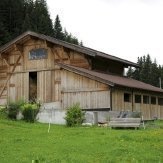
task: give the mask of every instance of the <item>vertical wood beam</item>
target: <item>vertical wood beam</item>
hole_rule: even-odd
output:
[[[44,42],[44,48],[48,49],[47,48],[48,46],[47,45],[47,41],[46,40],[42,41]]]
[[[134,110],[134,91],[132,89],[132,113]]]
[[[2,53],[0,53],[0,59],[2,59]]]

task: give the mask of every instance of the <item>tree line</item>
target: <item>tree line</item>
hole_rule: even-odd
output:
[[[138,57],[137,63],[139,66],[139,68],[134,68],[130,67],[127,72],[127,76],[135,79],[152,85],[158,87],[160,87],[160,83],[161,84],[161,88],[163,88],[163,81],[161,82],[161,79],[163,79],[163,66],[157,64],[156,58],[153,62],[149,54],[148,55],[140,57]]]
[[[47,5],[46,0],[1,0],[0,3],[0,46],[4,44],[18,36],[24,32],[28,30],[29,30],[43,34],[71,43],[79,45],[82,45],[82,42],[79,42],[77,38],[72,35],[72,34],[67,32],[66,29],[63,30],[58,14],[54,22],[51,20]]]

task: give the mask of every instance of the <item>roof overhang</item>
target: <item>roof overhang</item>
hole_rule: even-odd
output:
[[[68,71],[81,75],[93,80],[95,80],[108,85],[113,87],[114,85],[115,84],[111,82],[100,78],[96,76],[92,75],[89,74],[81,71],[75,68],[75,67],[60,63],[57,63],[57,65],[58,65],[62,68]]]
[[[94,71],[82,68],[76,67],[69,65],[68,65],[61,63],[57,63],[60,67],[64,69],[72,72],[86,77],[100,82],[108,85],[112,87],[115,87],[120,88],[118,87],[128,88],[134,90],[139,90],[151,92],[155,92],[163,94],[163,89],[158,88],[153,86],[149,84],[144,83],[140,81],[139,81],[129,78],[121,76],[107,74],[101,73]]]
[[[47,36],[42,34],[34,33],[36,32],[27,31],[8,43],[0,47],[0,53],[3,53],[12,48],[13,44],[22,44],[29,39],[31,38],[29,37],[35,37],[49,42],[55,44],[65,47],[70,49],[87,55],[93,57],[99,57],[115,61],[121,63],[122,63],[126,66],[139,67],[139,65],[135,63],[110,55],[93,49],[86,47],[73,44],[68,43],[64,41],[58,40],[49,36]]]

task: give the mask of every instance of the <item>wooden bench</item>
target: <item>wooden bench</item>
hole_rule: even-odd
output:
[[[128,128],[132,127],[130,128],[139,128],[141,124],[141,118],[111,118],[109,122],[109,126],[112,128],[113,127],[117,127]]]

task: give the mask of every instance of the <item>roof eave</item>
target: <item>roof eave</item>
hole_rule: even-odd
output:
[[[114,86],[114,83],[111,82],[100,78],[93,75],[88,74],[84,72],[78,70],[74,68],[67,66],[64,64],[64,65],[61,63],[57,63],[57,65],[58,65],[62,68],[67,70],[71,72],[73,72],[77,74],[82,75],[93,80],[95,80],[108,85],[112,87]]]
[[[124,65],[136,67],[139,67],[139,65],[135,63],[119,58],[111,55],[105,54],[107,53],[100,52],[96,50],[82,46],[77,45],[68,43],[64,41],[60,40],[58,40],[49,36],[48,36],[41,34],[36,33],[31,31],[26,31],[28,32],[25,32],[11,41],[1,47],[0,48],[0,53],[2,53],[9,49],[11,45],[16,43],[19,42],[20,42],[20,40],[29,35],[35,37],[40,38],[40,39],[48,41],[53,43],[56,44],[60,45],[73,50],[76,51],[80,52],[84,54],[86,54],[93,57],[104,57],[102,58],[113,60],[124,64]]]
[[[163,93],[163,90],[159,90],[145,89],[137,87],[131,87],[130,85],[130,87],[126,85],[114,84],[115,87],[123,87],[133,89],[139,90],[152,92],[159,93]]]

